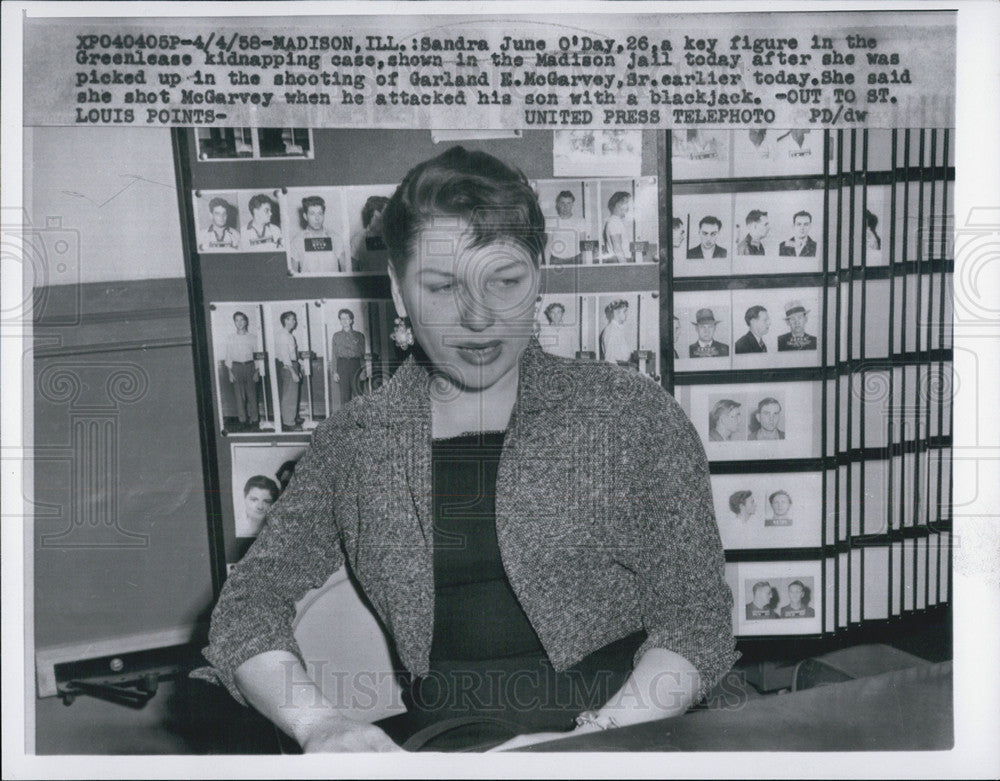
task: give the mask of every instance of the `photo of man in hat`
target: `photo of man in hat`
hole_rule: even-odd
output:
[[[712,309],[703,307],[696,312],[696,320],[692,324],[697,328],[698,340],[689,346],[689,358],[724,357],[729,355],[729,346],[714,339],[717,324],[721,322],[715,319]]]
[[[808,211],[800,210],[793,215],[793,236],[779,244],[779,256],[815,257],[817,252],[817,243],[809,236],[812,220],[812,216]]]
[[[762,240],[768,235],[770,229],[768,213],[762,210],[752,209],[747,213],[745,223],[746,233],[737,245],[737,255],[746,256],[762,256],[767,253]]]
[[[796,299],[787,303],[785,307],[785,320],[790,330],[789,332],[778,337],[778,351],[817,350],[817,338],[806,333],[805,329],[809,311],[800,300]]]
[[[735,344],[735,354],[763,353],[768,351],[763,338],[770,330],[770,317],[766,308],[755,304],[746,310],[744,318],[748,328],[748,332],[738,339]]]
[[[699,244],[687,251],[687,259],[718,259],[727,257],[727,250],[717,244],[722,225],[721,220],[714,216],[709,215],[702,218],[699,222]]]

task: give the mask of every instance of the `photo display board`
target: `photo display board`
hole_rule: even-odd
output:
[[[211,516],[216,586],[252,544],[318,425],[345,404],[386,384],[407,355],[391,340],[396,314],[391,298],[380,213],[410,167],[459,144],[489,152],[522,169],[539,198],[548,233],[534,327],[542,350],[566,357],[615,363],[663,383],[690,417],[709,457],[715,511],[734,599],[733,628],[739,639],[825,637],[864,622],[886,621],[948,603],[950,578],[951,426],[951,299],[954,136],[950,130],[853,131],[733,130],[586,132],[531,131],[489,139],[400,130],[251,129],[174,131],[199,352],[206,479],[218,501]]]

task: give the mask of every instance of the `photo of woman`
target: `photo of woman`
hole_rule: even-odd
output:
[[[411,169],[383,211],[393,306],[414,337],[408,358],[379,392],[343,405],[316,431],[283,496],[270,508],[262,532],[221,590],[205,654],[211,666],[194,674],[222,684],[294,737],[305,751],[396,751],[407,741],[454,725],[434,746],[440,750],[509,749],[570,734],[680,715],[703,696],[733,664],[732,596],[726,584],[704,449],[681,407],[660,385],[608,361],[569,360],[546,354],[533,336],[546,225],[535,193],[519,170],[486,153],[456,147]],[[407,712],[367,725],[327,704],[314,684],[299,684],[290,704],[281,690],[290,668],[303,683],[309,679],[296,654],[289,607],[346,565],[382,621],[408,675],[402,696]],[[638,704],[624,692],[669,678],[672,693],[659,705]],[[602,459],[577,470],[551,454],[588,452],[601,441]],[[527,507],[560,535],[544,533],[517,508]],[[616,468],[636,452],[656,454],[625,470]]]

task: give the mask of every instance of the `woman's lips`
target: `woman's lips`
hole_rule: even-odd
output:
[[[457,343],[454,346],[462,360],[472,365],[481,366],[492,362],[499,356],[502,349],[502,343],[498,340],[478,343],[471,342]]]

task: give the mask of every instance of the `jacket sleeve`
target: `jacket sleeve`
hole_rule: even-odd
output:
[[[266,651],[287,650],[302,658],[292,632],[296,602],[309,590],[320,586],[345,562],[333,517],[334,476],[336,467],[330,429],[321,426],[315,433],[310,448],[297,462],[293,478],[283,494],[268,512],[260,535],[226,581],[212,615],[208,645],[202,653],[211,665],[193,671],[190,676],[224,685],[240,704],[247,704],[234,685],[233,673],[243,662]]]
[[[699,702],[738,660],[732,628],[732,594],[724,579],[724,555],[714,513],[707,459],[704,448],[689,419],[671,395],[657,387],[642,401],[639,421],[643,432],[625,445],[630,476],[628,495],[621,500],[629,510],[624,526],[627,537],[623,549],[623,562],[635,575],[641,616],[649,638],[636,651],[635,662],[650,648],[659,647],[681,654],[700,672],[700,685],[694,701]]]

